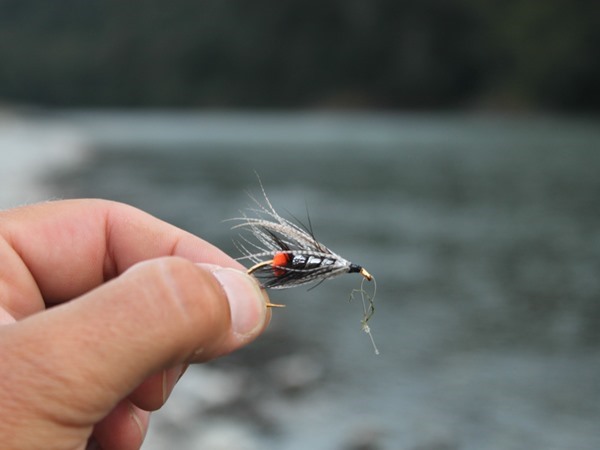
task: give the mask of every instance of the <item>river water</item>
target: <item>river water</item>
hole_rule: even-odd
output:
[[[361,304],[348,301],[351,290],[360,286],[360,275],[346,275],[309,291],[304,288],[272,292],[271,299],[288,307],[275,311],[269,330],[251,346],[222,360],[189,369],[166,406],[154,416],[145,449],[338,449],[342,450],[393,449],[600,449],[600,127],[597,120],[548,117],[506,117],[446,114],[428,115],[291,113],[111,112],[78,111],[44,114],[30,120],[30,126],[63,130],[70,146],[81,152],[35,177],[47,198],[100,197],[128,202],[199,235],[237,256],[228,221],[251,203],[247,191],[260,195],[257,172],[275,208],[304,220],[308,211],[317,238],[344,257],[366,267],[377,279],[376,313],[369,324],[382,354],[375,356],[368,337],[360,330]]]

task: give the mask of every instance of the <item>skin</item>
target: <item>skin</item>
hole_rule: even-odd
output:
[[[2,370],[0,378],[0,437],[3,447],[17,450],[45,448],[66,449],[102,448],[120,450],[140,448],[147,430],[150,412],[163,405],[188,364],[207,361],[233,351],[249,343],[263,331],[269,321],[268,298],[244,268],[217,248],[194,236],[127,205],[99,200],[68,200],[41,204],[0,212],[0,358]]]

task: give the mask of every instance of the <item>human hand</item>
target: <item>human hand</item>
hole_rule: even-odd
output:
[[[126,205],[99,200],[73,200],[41,204],[0,212],[0,438],[3,449],[83,449],[87,446],[108,449],[139,449],[147,429],[150,411],[161,407],[189,363],[206,361],[232,351],[250,342],[263,331],[271,316],[266,307],[267,297],[252,278],[244,273],[243,267],[207,242]]]

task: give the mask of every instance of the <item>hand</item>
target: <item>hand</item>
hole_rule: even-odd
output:
[[[139,449],[148,426],[149,411],[161,408],[188,363],[206,361],[232,351],[250,342],[263,331],[270,317],[266,307],[267,297],[252,278],[244,273],[243,267],[207,242],[126,205],[99,200],[74,200],[47,203],[0,212],[0,441],[4,449],[83,449],[92,444],[103,449]]]

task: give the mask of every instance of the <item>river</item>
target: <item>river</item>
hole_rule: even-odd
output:
[[[288,306],[275,311],[269,330],[251,346],[224,359],[190,369],[164,408],[154,415],[145,449],[202,449],[355,450],[402,449],[417,450],[600,449],[600,128],[596,119],[528,116],[511,117],[468,114],[383,114],[284,112],[55,111],[40,113],[27,120],[31,128],[62,129],[67,143],[81,152],[35,175],[36,195],[31,198],[103,197],[130,203],[188,230],[239,256],[232,241],[237,235],[226,221],[251,204],[247,192],[260,195],[258,174],[275,208],[305,221],[308,213],[317,238],[346,258],[366,267],[377,279],[376,311],[369,324],[381,353],[375,356],[368,338],[360,329],[361,303],[349,300],[350,292],[360,286],[360,275],[346,275],[309,291],[304,288],[271,292],[271,300]]]

